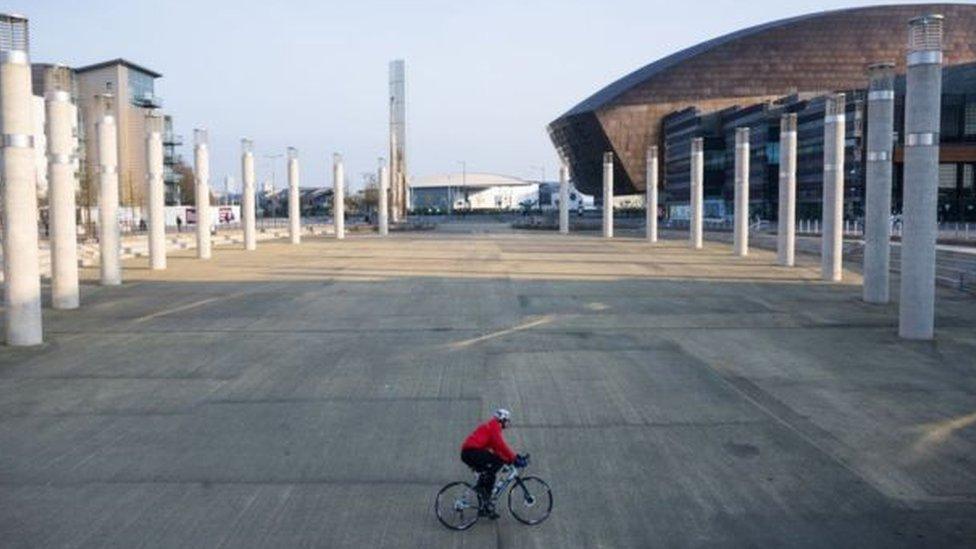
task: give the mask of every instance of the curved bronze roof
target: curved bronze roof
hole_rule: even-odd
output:
[[[669,113],[692,107],[708,112],[733,106],[757,103],[796,93],[859,89],[866,86],[865,67],[877,61],[895,61],[898,71],[904,71],[908,20],[921,15],[935,13],[946,15],[945,65],[976,62],[976,4],[945,3],[870,6],[814,13],[766,23],[721,36],[659,59],[605,86],[548,125],[552,141],[567,162],[580,189],[591,194],[601,187],[602,153],[615,152],[615,185],[620,193],[643,190],[646,147],[650,144],[660,145],[661,121]]]

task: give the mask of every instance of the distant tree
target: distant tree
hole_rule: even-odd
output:
[[[179,175],[181,180],[179,189],[180,203],[185,204],[195,204],[195,176],[191,167],[180,161],[173,166],[173,171]]]
[[[360,194],[359,198],[361,203],[361,207],[363,211],[375,211],[378,209],[379,197],[379,185],[375,173],[363,173],[363,189]]]

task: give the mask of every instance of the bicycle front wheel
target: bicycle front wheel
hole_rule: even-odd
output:
[[[438,492],[435,502],[435,512],[439,521],[449,529],[458,530],[466,530],[478,521],[479,515],[479,504],[477,492],[470,484],[459,481],[446,485]]]
[[[551,491],[548,485],[538,477],[530,476],[521,479],[510,488],[508,495],[508,507],[513,516],[519,521],[528,525],[536,525],[547,519],[551,513],[553,502]]]

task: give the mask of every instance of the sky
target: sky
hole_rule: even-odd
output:
[[[10,0],[3,9],[31,18],[31,60],[80,66],[121,57],[164,74],[155,87],[185,142],[183,158],[192,159],[192,129],[201,126],[210,130],[212,185],[221,190],[225,174],[240,182],[239,138],[254,139],[259,183],[275,175],[278,188],[284,186],[284,156],[286,146],[298,147],[302,165],[301,186],[331,186],[331,155],[341,152],[351,188],[359,188],[364,173],[375,173],[378,158],[388,154],[388,62],[401,57],[406,62],[408,171],[415,176],[457,171],[497,173],[529,179],[556,179],[558,158],[545,130],[547,124],[605,85],[657,59],[703,41],[756,24],[826,9],[909,2],[860,2],[792,0],[600,1],[373,1],[283,0],[256,2],[237,0]]]

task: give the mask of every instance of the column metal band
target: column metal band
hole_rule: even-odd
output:
[[[924,132],[920,133],[911,133],[906,135],[905,144],[907,147],[928,146],[938,145],[939,139],[939,134],[932,132]]]
[[[33,148],[34,144],[34,136],[27,134],[3,134],[2,141],[3,147],[16,148]]]
[[[69,92],[62,90],[55,90],[49,91],[46,95],[46,100],[50,102],[60,102],[71,103],[71,96]]]
[[[68,154],[58,153],[49,153],[47,156],[49,164],[62,165],[69,165],[73,163],[72,159],[72,155]]]
[[[943,60],[943,52],[938,50],[929,50],[925,51],[918,51],[910,52],[907,57],[907,66],[913,66],[929,64],[942,64]]]
[[[0,63],[9,64],[29,65],[29,57],[27,51],[17,50],[8,50],[4,51],[0,51]]]

